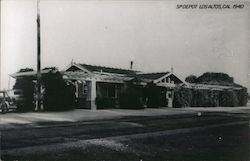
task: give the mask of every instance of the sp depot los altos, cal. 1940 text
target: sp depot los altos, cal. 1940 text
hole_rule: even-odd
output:
[[[176,9],[243,9],[245,7],[244,4],[177,4],[176,7]]]

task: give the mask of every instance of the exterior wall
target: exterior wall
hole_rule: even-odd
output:
[[[173,107],[174,92],[174,88],[176,88],[176,83],[178,83],[178,79],[177,81],[171,74],[170,76],[168,76],[164,78],[163,78],[156,83],[156,86],[165,87],[161,89],[162,91],[165,95],[166,102],[165,106],[164,104],[161,105],[168,107]],[[162,98],[163,100],[164,102],[164,98]]]
[[[173,103],[174,91],[172,90],[167,90],[166,93],[166,97],[168,104],[167,102],[167,107],[173,107]]]
[[[87,88],[86,101],[86,107],[87,109],[91,109],[91,81],[86,81]]]
[[[120,97],[123,92],[123,97],[130,97],[128,93],[132,92],[134,95],[136,92],[136,98],[138,101],[133,100],[138,103],[134,106],[130,108],[142,108],[140,107],[135,107],[135,106],[150,107],[173,107],[173,102],[174,92],[173,87],[169,87],[159,86],[157,84],[139,85],[130,85],[127,83],[122,83],[102,82],[98,82],[94,79],[90,80],[74,80],[75,85],[76,89],[76,108],[83,108],[90,109],[94,110],[102,108],[118,108],[122,107]],[[127,104],[125,108],[129,108]],[[124,98],[122,102],[124,103]]]
[[[173,98],[174,92],[172,88],[163,87],[155,85],[148,85],[146,88],[146,96],[144,93],[144,100],[147,100],[147,102],[146,106],[149,107],[173,107]]]
[[[229,106],[244,105],[244,100],[242,101],[240,96],[237,96],[237,99],[229,99],[232,98],[236,98],[236,95],[228,90],[220,90],[222,91],[203,89],[196,89],[184,88],[190,91],[189,94],[184,92],[181,96],[179,90],[173,90],[176,88],[159,86],[156,84],[150,86],[149,83],[147,86],[139,85],[132,86],[128,88],[129,84],[125,83],[123,84],[119,83],[101,82],[96,82],[96,84],[91,81],[86,81],[86,85],[87,89],[86,93],[85,104],[84,106],[79,108],[85,108],[94,110],[100,108],[118,108],[122,107],[129,108],[128,105],[121,106],[120,97],[120,93],[127,93],[125,92],[133,87],[133,92],[136,92],[136,98],[143,108],[148,107],[181,107],[190,106],[188,107],[197,106],[211,107],[218,106]],[[179,101],[183,100],[187,100],[184,102],[189,103],[184,105],[176,105],[176,97]],[[116,90],[114,94],[108,94],[111,93],[106,91],[113,87]],[[130,108],[140,108],[142,107],[135,107],[139,105],[138,104]],[[239,90],[235,90],[241,92],[240,94],[236,93],[238,95],[245,92]],[[114,86],[119,86],[118,90]],[[92,88],[94,84],[96,87]],[[175,95],[177,91],[177,96]]]
[[[145,108],[144,106],[147,102],[145,101],[147,96],[146,90],[147,89],[142,87],[144,86],[134,84],[132,83],[128,83],[124,85],[124,88],[122,88],[120,97],[119,101],[120,105],[121,108],[132,109],[136,109]],[[145,89],[145,93],[144,91]],[[144,100],[144,104],[143,102]]]
[[[90,75],[83,75],[79,73],[76,73],[68,76],[73,76],[73,78],[80,79],[86,84],[86,91],[84,97],[80,98],[84,105],[79,108],[85,108],[94,110],[98,108],[117,108],[121,107],[121,102],[127,102],[124,100],[131,100],[135,103],[134,107],[136,106],[149,107],[173,107],[173,102],[174,90],[172,89],[176,88],[176,83],[178,83],[178,79],[177,79],[172,75],[167,75],[155,80],[150,83],[143,82],[125,82],[127,81],[117,83],[113,82],[112,83],[112,79],[108,80],[111,82],[104,81],[106,82],[100,82],[102,79],[102,77],[98,75],[93,77]],[[122,97],[128,97],[121,100],[120,96],[122,92]],[[78,94],[83,91],[77,91],[76,94]],[[130,104],[125,103],[125,106],[128,106]],[[153,86],[149,85],[153,82]]]
[[[91,102],[91,110],[96,110],[97,109],[96,106],[96,80],[94,79],[92,79],[91,84],[91,100],[90,98]]]
[[[86,103],[87,91],[88,93],[87,85],[85,81],[76,80],[74,81],[75,89],[75,98],[76,96],[75,104],[76,108],[87,108]]]
[[[96,80],[94,79],[90,81],[86,81],[86,99],[85,108],[93,110],[96,110],[96,102],[95,104],[96,99],[96,95],[97,91],[96,86]]]
[[[114,107],[118,108],[119,106],[119,99],[121,91],[125,89],[125,84],[118,83],[100,82],[96,82],[94,79],[90,81],[82,80],[81,82],[85,82],[81,84],[79,80],[78,82],[76,79],[74,83],[75,85],[76,91],[75,96],[76,94],[76,107],[79,108],[84,108],[88,109],[95,110],[98,108],[96,103],[102,99],[101,101],[105,100],[112,101],[112,106],[105,107],[104,103],[103,106],[99,106],[99,108],[114,108]]]
[[[122,86],[124,86],[124,85],[116,83],[109,83],[101,82],[97,82],[97,97],[104,97],[115,98],[119,98],[119,97],[121,90]]]
[[[76,91],[76,102],[80,104],[76,107],[81,108],[85,108],[94,110],[98,108],[96,102],[100,101],[100,98],[111,102],[106,108],[118,108],[120,104],[120,93],[123,93],[127,98],[123,100],[131,100],[135,102],[133,108],[137,106],[150,107],[177,107],[194,106],[202,106],[206,107],[221,106],[245,106],[249,98],[246,88],[242,87],[202,84],[184,83],[173,74],[169,75],[169,74],[154,80],[153,78],[142,79],[136,78],[132,79],[133,76],[127,76],[126,79],[118,74],[104,73],[92,73],[76,67],[71,67],[68,71],[63,73],[63,79],[69,80],[75,83]],[[35,77],[36,72],[32,72],[27,76],[31,77],[28,80],[30,84],[28,86],[30,87],[34,85],[32,81]],[[29,91],[30,95],[28,98],[33,98],[33,90]],[[21,76],[19,72],[20,79],[17,75],[16,77],[17,81],[20,81]],[[27,71],[21,75],[23,76],[27,75]],[[82,83],[77,84],[80,79]],[[100,103],[101,108],[105,106]],[[105,82],[95,82],[97,81],[107,81]],[[185,85],[180,86],[181,82]],[[23,91],[25,96],[27,92]],[[80,86],[80,84],[84,84],[84,86]],[[26,79],[27,77],[22,77]]]
[[[96,88],[97,95],[96,99],[96,103],[98,107],[96,108],[118,108],[119,106],[119,100],[121,91],[124,86],[124,84],[116,83],[98,82],[97,81]]]

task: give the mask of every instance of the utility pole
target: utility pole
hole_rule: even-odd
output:
[[[41,110],[41,50],[40,46],[41,48],[40,37],[40,7],[39,9],[40,0],[38,0],[37,3],[37,79],[36,100],[36,110]]]

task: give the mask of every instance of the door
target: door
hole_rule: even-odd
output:
[[[173,107],[173,100],[172,97],[173,99],[172,93],[173,95],[172,91],[167,91],[166,93],[166,97],[168,101],[168,107]]]

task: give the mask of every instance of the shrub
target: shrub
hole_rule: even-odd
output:
[[[148,107],[152,107],[156,108],[162,106],[163,102],[163,100],[161,98],[161,91],[160,87],[158,87],[153,84],[149,85],[147,88],[147,92],[148,100],[147,105]]]
[[[42,82],[44,86],[45,90],[44,95],[44,110],[55,111],[73,109],[75,106],[75,89],[73,84],[68,83],[64,80],[63,79],[61,73],[57,71],[55,73],[55,71],[47,74],[42,77]]]
[[[175,93],[173,103],[173,107],[179,108],[182,107],[190,107],[193,99],[193,93],[191,89],[185,88],[180,88],[176,90]]]
[[[239,105],[240,106],[246,106],[247,103],[249,99],[249,94],[247,92],[247,88],[244,87],[243,89],[236,91],[237,97],[238,97]]]
[[[128,85],[128,86],[125,91],[123,91],[120,95],[119,101],[121,109],[122,108],[133,109],[137,109],[144,108],[142,104],[142,93],[140,88],[135,86],[136,85]]]
[[[193,94],[193,100],[191,106],[206,107],[213,107],[218,106],[219,99],[219,95],[218,91],[206,90],[202,89],[200,90],[196,89],[198,90],[192,90]]]
[[[196,81],[197,77],[194,75],[189,75],[189,76],[185,78],[185,81],[190,83],[194,83]]]
[[[246,105],[249,98],[246,87],[241,90],[232,90],[216,91],[200,89],[198,89],[180,88],[175,91],[174,102],[174,107],[213,107],[220,106],[229,107],[240,106],[244,106]]]
[[[17,79],[14,85],[13,89],[18,89],[22,90],[23,95],[22,96],[22,100],[17,102],[17,110],[23,112],[32,111],[34,108],[33,101],[34,103],[34,95],[33,95],[35,87],[35,83],[33,82],[31,77],[25,77]]]
[[[225,91],[221,91],[220,94],[220,98],[219,105],[225,107],[231,107],[238,106],[239,104],[238,98],[236,93],[232,90],[229,90]]]
[[[231,78],[228,74],[222,73],[215,73],[211,72],[207,72],[197,78],[196,79],[194,82],[197,83],[212,82],[220,82],[227,83],[225,82],[230,83],[234,83],[234,80],[232,76]],[[222,83],[221,85],[223,85]]]
[[[115,98],[101,97],[97,97],[96,100],[96,104],[98,109],[110,108],[114,108],[116,104],[116,99]]]

